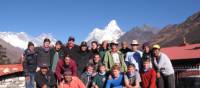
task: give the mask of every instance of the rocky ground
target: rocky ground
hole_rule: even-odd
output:
[[[25,77],[21,77],[23,76],[19,77],[14,77],[2,80],[0,80],[0,88],[25,88]]]

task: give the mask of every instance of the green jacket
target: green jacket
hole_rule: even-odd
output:
[[[105,64],[107,69],[110,70],[115,63],[114,62],[113,58],[111,54],[111,51],[107,51],[105,54],[103,63]],[[121,70],[122,72],[126,72],[127,70],[127,68],[124,60],[124,56],[119,50],[118,52],[121,65]]]

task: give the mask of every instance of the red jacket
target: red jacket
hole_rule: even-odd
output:
[[[142,88],[156,88],[156,73],[154,69],[151,69],[146,72],[142,71],[140,75],[141,75],[142,84]]]
[[[64,64],[64,60],[63,59],[59,59],[59,60],[56,67],[56,72],[55,73],[57,78],[59,82],[62,80],[62,76],[63,76],[65,70],[67,69],[71,70],[73,76],[77,76],[77,66],[76,62],[72,59],[70,59],[70,64],[71,65],[67,66]]]

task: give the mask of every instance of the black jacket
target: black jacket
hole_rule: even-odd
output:
[[[35,51],[37,54],[37,65],[39,66],[44,63],[45,63],[49,66],[51,66],[51,60],[52,62],[50,55],[50,48],[48,51],[44,51],[46,50],[42,47],[37,47],[36,46]]]
[[[40,72],[42,71],[38,71],[35,76],[35,80],[37,88],[41,88],[43,85],[47,85],[48,88],[54,88],[56,85],[56,80],[53,72],[50,71],[46,74],[48,75],[44,75]]]
[[[36,72],[37,64],[37,54],[33,51],[28,50],[30,49],[26,49],[24,52],[24,56],[25,58],[23,64],[23,69],[26,76],[29,75],[30,72]]]
[[[64,49],[64,53],[70,55],[72,58],[73,59],[76,61],[77,61],[77,57],[78,59],[77,54],[79,51],[79,46],[78,45],[74,45],[74,47],[70,49],[67,45]]]
[[[78,75],[80,76],[82,72],[83,72],[85,67],[87,66],[90,59],[92,55],[89,51],[84,51],[86,52],[79,51],[77,57],[78,55],[78,60],[75,62],[77,63]]]
[[[121,51],[124,55],[125,58],[128,51],[129,52],[132,50],[128,48],[123,49],[122,47],[120,50],[120,53]]]

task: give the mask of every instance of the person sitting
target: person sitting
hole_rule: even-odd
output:
[[[96,53],[91,57],[93,58],[89,60],[89,64],[93,65],[94,67],[94,71],[96,71],[97,73],[98,67],[98,66],[102,64],[100,55],[98,54],[100,53]]]
[[[56,79],[53,72],[50,70],[49,69],[49,65],[45,63],[44,63],[40,65],[40,70],[36,73],[35,78],[35,80],[37,88],[55,88],[56,86]]]
[[[60,83],[59,88],[86,88],[82,81],[77,77],[72,75],[72,72],[70,70],[66,70],[68,71],[65,71],[63,77],[64,75],[64,80],[61,82]]]
[[[66,54],[64,59],[60,59],[58,62],[58,63],[56,67],[56,73],[55,73],[57,78],[59,82],[61,81],[63,77],[62,76],[66,70],[70,70],[71,71],[73,76],[77,76],[77,67],[76,62],[72,59],[71,58],[68,54]]]
[[[81,79],[84,84],[85,84],[86,88],[90,88],[91,86],[92,78],[95,76],[94,69],[93,65],[90,65],[90,64],[86,66],[85,73],[84,71],[81,75]],[[84,64],[84,63],[83,62],[83,64]]]
[[[150,62],[150,58],[146,58],[148,59],[143,59],[143,67],[140,73],[141,73],[140,76],[141,74],[142,84],[142,88],[156,88],[156,72],[152,67],[151,69]]]
[[[128,70],[126,74],[125,72],[125,84],[126,88],[139,88],[140,86],[140,84],[141,80],[140,75],[138,71],[137,72],[134,64],[129,64],[128,66]]]
[[[112,73],[108,78],[107,82],[106,83],[106,87],[104,88],[123,88],[124,82],[124,77],[122,73],[121,74],[119,65],[115,64],[117,65],[113,65],[112,70],[111,68]]]
[[[102,64],[98,66],[98,71],[97,75],[95,75],[92,81],[92,87],[95,88],[105,88],[106,78],[107,80],[107,74],[105,65]]]

